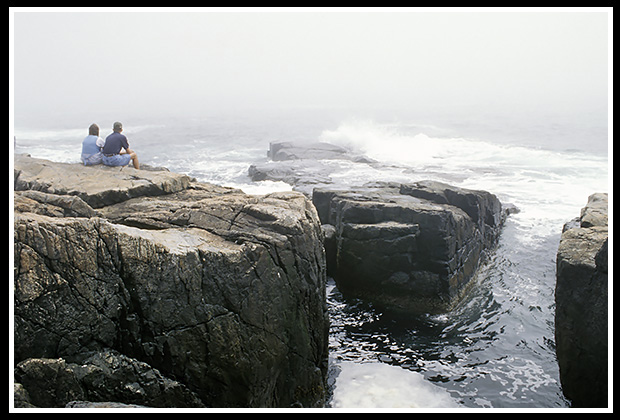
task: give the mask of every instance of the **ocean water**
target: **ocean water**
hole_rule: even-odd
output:
[[[495,193],[503,203],[511,203],[521,211],[508,217],[496,251],[476,276],[477,285],[453,312],[434,316],[400,317],[379,311],[369,303],[343,296],[331,279],[327,288],[330,316],[330,408],[461,408],[556,408],[569,406],[561,392],[554,340],[555,258],[563,224],[578,215],[591,193],[610,191],[606,121],[559,119],[524,123],[518,116],[504,120],[459,119],[457,123],[444,118],[386,118],[382,119],[327,117],[270,118],[246,115],[233,117],[209,117],[169,121],[123,121],[132,148],[138,152],[141,162],[191,175],[201,181],[236,187],[252,194],[291,189],[291,185],[272,181],[252,182],[246,173],[249,165],[266,161],[270,141],[318,140],[342,145],[377,160],[372,164],[341,161],[331,177],[340,185],[357,185],[376,180],[405,182],[432,179],[467,188],[482,189]],[[88,120],[85,124],[51,128],[15,127],[14,152],[62,162],[79,162],[81,140],[87,135]],[[109,134],[108,125],[100,122],[102,138]]]

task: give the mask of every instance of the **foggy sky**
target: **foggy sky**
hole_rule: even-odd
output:
[[[14,110],[16,123],[39,118],[69,118],[73,115],[98,114],[166,115],[252,108],[370,108],[421,109],[471,107],[490,110],[547,109],[562,111],[604,110],[607,103],[608,75],[607,13],[578,12],[524,13],[459,12],[445,13],[411,12],[268,13],[160,12],[29,12],[19,9],[14,12]]]

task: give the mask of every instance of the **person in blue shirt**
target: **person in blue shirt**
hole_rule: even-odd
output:
[[[82,161],[84,165],[94,165],[102,163],[102,156],[101,149],[104,145],[105,141],[99,136],[99,127],[93,123],[89,128],[89,135],[85,137],[82,143],[81,161]]]
[[[123,128],[121,122],[115,122],[113,126],[113,133],[108,136],[105,141],[105,144],[102,150],[103,157],[102,158],[103,164],[110,166],[124,166],[128,165],[130,161],[133,161],[133,165],[135,169],[140,169],[140,167],[137,155],[134,151],[130,149],[126,136],[122,134]]]

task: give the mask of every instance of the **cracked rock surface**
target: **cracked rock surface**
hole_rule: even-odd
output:
[[[382,308],[407,313],[444,313],[454,307],[473,285],[477,269],[494,250],[508,211],[495,195],[485,191],[464,189],[433,181],[422,181],[409,184],[385,183],[369,183],[364,186],[345,190],[322,188],[314,188],[313,200],[324,226],[332,226],[326,233],[326,247],[330,270],[340,290],[348,294],[371,301]]]
[[[595,193],[590,196],[579,217],[565,225],[558,248],[555,296],[555,338],[560,378],[564,395],[570,400],[573,407],[606,407],[608,402],[608,245],[609,240],[608,223],[608,193]]]
[[[328,322],[325,299],[326,268],[320,223],[314,206],[300,193],[290,192],[251,197],[238,190],[195,182],[186,176],[164,171],[138,171],[131,168],[85,167],[78,164],[62,164],[21,156],[15,158],[14,269],[14,358],[22,373],[25,362],[57,366],[49,372],[66,372],[77,383],[74,401],[163,406],[254,407],[322,406],[325,395]],[[19,381],[16,373],[16,382],[22,384],[32,406],[79,406],[56,395],[44,393]],[[105,393],[83,379],[96,370],[98,380],[120,390]],[[138,365],[140,375],[158,379],[160,392],[146,391],[150,380],[136,379]],[[119,360],[134,369],[102,367],[102,360],[114,365]],[[158,397],[154,400],[145,397],[150,392]],[[67,366],[57,367],[62,359]]]

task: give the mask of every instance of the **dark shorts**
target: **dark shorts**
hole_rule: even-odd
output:
[[[124,166],[128,165],[131,160],[131,156],[128,154],[119,154],[110,156],[103,155],[102,160],[104,165],[111,166]]]

